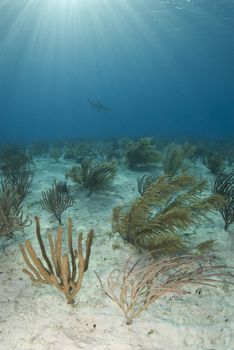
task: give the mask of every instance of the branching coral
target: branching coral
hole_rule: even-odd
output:
[[[57,236],[54,241],[50,232],[48,235],[51,253],[51,259],[48,257],[44,243],[41,236],[39,217],[35,216],[36,224],[36,233],[42,255],[44,262],[37,255],[30,241],[31,240],[26,240],[25,245],[20,245],[21,252],[28,269],[23,269],[23,272],[28,275],[33,283],[38,284],[49,284],[55,286],[59,291],[63,292],[67,300],[68,304],[73,304],[75,296],[79,291],[81,287],[84,274],[88,268],[92,242],[94,233],[92,229],[87,236],[86,245],[86,255],[84,258],[82,244],[83,234],[80,232],[78,239],[78,250],[73,250],[72,231],[72,219],[68,220],[67,240],[70,258],[70,262],[67,254],[62,255],[63,248],[62,245],[62,227],[60,226],[57,232]],[[78,264],[76,261],[78,258]]]
[[[143,196],[146,190],[148,189],[152,182],[156,181],[157,177],[158,176],[153,174],[149,175],[146,174],[141,177],[137,179],[137,188],[139,193]]]
[[[184,149],[180,145],[170,144],[167,148],[163,162],[164,173],[173,176],[180,170],[181,170],[185,155]]]
[[[68,208],[72,206],[74,202],[74,197],[71,193],[69,187],[66,186],[66,184],[59,182],[54,181],[54,183],[51,188],[47,191],[46,192],[42,192],[42,196],[41,205],[43,209],[45,209],[54,215],[58,221],[61,226],[61,216],[64,211]]]
[[[134,245],[147,249],[152,250],[158,249],[162,245],[165,251],[171,251],[174,246],[175,250],[183,246],[182,237],[176,233],[187,228],[192,224],[196,224],[206,218],[207,212],[220,208],[223,203],[223,198],[218,195],[214,195],[201,199],[199,195],[206,185],[206,181],[195,179],[194,177],[186,175],[174,176],[176,177],[165,176],[161,176],[154,182],[152,182],[142,196],[131,203],[130,207],[117,207],[113,209],[112,225],[114,231],[119,233],[123,238]]]
[[[171,144],[166,148],[166,152],[164,157],[163,162],[164,173],[173,176],[179,173],[180,172],[187,170],[189,164],[185,164],[185,160],[192,157],[194,154],[196,150],[196,146],[194,146],[188,143],[185,143],[182,145]]]
[[[130,168],[132,168],[140,166],[149,166],[150,164],[154,164],[158,162],[160,160],[160,156],[158,152],[157,152],[153,143],[153,139],[149,137],[144,137],[146,138],[142,138],[135,142],[131,141],[126,146],[126,160],[129,167]]]
[[[225,166],[223,158],[222,159],[218,153],[210,152],[205,152],[202,159],[202,163],[210,170],[212,174],[217,175],[224,170]]]
[[[230,171],[232,172],[223,172],[218,175],[214,183],[213,190],[214,193],[223,196],[225,200],[225,204],[220,208],[220,211],[225,223],[224,229],[227,231],[230,224],[234,223],[234,171]]]
[[[3,149],[1,153],[0,160],[0,168],[2,180],[3,183],[12,188],[12,191],[16,192],[19,198],[20,202],[22,202],[28,193],[33,179],[34,174],[35,166],[31,159],[23,152],[17,148],[8,146]]]
[[[123,269],[115,269],[109,275],[106,288],[103,284],[99,276],[97,276],[106,295],[120,307],[123,312],[128,325],[132,323],[134,319],[147,309],[152,304],[160,298],[171,293],[180,295],[189,294],[183,287],[185,286],[197,284],[212,286],[217,283],[224,282],[229,282],[234,276],[225,265],[216,266],[211,264],[209,260],[197,255],[184,255],[186,256],[172,257],[165,259],[161,259],[157,261],[153,259],[140,259],[133,263],[129,259],[126,263]]]
[[[86,158],[81,164],[81,166],[76,166],[71,169],[71,171],[66,174],[67,177],[71,177],[74,181],[82,185],[89,190],[89,194],[94,190],[98,189],[104,186],[107,182],[113,178],[116,173],[116,161],[108,162],[92,165],[92,161]]]
[[[31,224],[31,220],[29,215],[24,217],[20,199],[18,195],[12,188],[2,184],[2,188],[0,191],[0,237],[5,236],[10,236],[13,232],[18,231],[23,231],[25,227],[29,226]]]

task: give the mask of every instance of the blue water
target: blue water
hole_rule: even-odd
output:
[[[42,138],[71,137],[154,136],[212,138],[232,138],[234,134],[234,0],[58,0],[0,0],[0,141],[33,140]],[[99,101],[111,108],[112,112],[98,112],[88,103],[88,98]]]

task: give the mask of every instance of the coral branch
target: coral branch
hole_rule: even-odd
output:
[[[41,236],[39,217],[35,216],[36,224],[36,233],[43,259],[47,266],[46,267],[37,255],[29,240],[25,241],[25,245],[20,245],[20,249],[25,262],[29,269],[30,270],[23,269],[23,272],[29,276],[33,283],[40,284],[50,284],[55,286],[59,291],[63,292],[67,300],[68,304],[73,304],[75,296],[79,291],[81,287],[84,273],[88,268],[89,261],[94,232],[91,230],[88,235],[86,242],[86,257],[83,256],[82,243],[83,234],[80,232],[78,239],[78,254],[75,254],[73,250],[72,239],[72,222],[70,218],[68,221],[68,245],[71,263],[67,254],[62,255],[62,228],[58,227],[55,243],[54,242],[51,233],[48,234],[48,238],[50,246],[52,260],[50,260],[46,252],[45,246]],[[75,261],[78,257],[78,263]]]

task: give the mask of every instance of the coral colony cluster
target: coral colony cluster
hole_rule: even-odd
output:
[[[95,273],[106,295],[121,307],[128,325],[159,298],[169,293],[186,294],[182,286],[194,284],[207,284],[212,286],[217,283],[230,282],[234,276],[231,268],[214,262],[214,257],[208,253],[214,242],[208,238],[198,244],[195,253],[191,242],[184,232],[192,225],[202,225],[203,220],[208,220],[209,212],[220,212],[224,222],[224,229],[228,230],[230,225],[234,222],[234,172],[232,168],[234,161],[234,144],[212,144],[200,142],[177,144],[168,141],[148,137],[136,140],[118,139],[100,142],[79,140],[70,142],[64,141],[54,143],[40,142],[22,146],[8,145],[0,145],[0,174],[1,178],[0,199],[0,237],[11,239],[14,234],[31,225],[33,220],[29,212],[23,211],[25,198],[30,191],[37,165],[38,157],[46,157],[60,166],[62,160],[70,163],[70,168],[64,171],[64,178],[47,185],[51,187],[41,193],[40,204],[42,209],[52,214],[58,224],[57,234],[48,233],[48,241],[42,238],[39,217],[35,216],[38,246],[34,247],[29,239],[19,246],[25,263],[24,272],[34,284],[50,284],[64,294],[68,304],[73,304],[82,284],[83,277],[88,268],[92,246],[95,242],[94,231],[90,230],[84,242],[82,232],[77,237],[72,227],[72,219],[68,218],[67,230],[62,227],[64,212],[80,200],[73,190],[86,192],[91,201],[93,192],[105,192],[105,187],[112,182],[117,173],[124,169],[141,174],[134,185],[140,193],[131,201],[126,200],[123,204],[112,208],[112,234],[119,234],[125,242],[135,248],[140,258],[134,261],[130,257],[122,267],[114,266],[105,282],[99,273]],[[208,183],[207,179],[195,176],[191,170],[197,162],[209,171],[212,178],[212,185]],[[67,231],[67,239],[63,237]]]

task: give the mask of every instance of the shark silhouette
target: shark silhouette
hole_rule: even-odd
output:
[[[90,99],[88,99],[88,101],[92,108],[96,110],[98,112],[110,112],[112,109],[106,106],[102,103],[99,101],[94,101]]]

